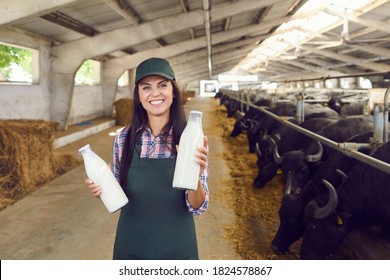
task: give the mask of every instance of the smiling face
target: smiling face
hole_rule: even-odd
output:
[[[171,81],[161,76],[151,75],[152,76],[147,76],[140,80],[138,84],[138,88],[140,101],[143,107],[147,112],[149,118],[158,117],[164,117],[169,119],[170,107],[173,101],[173,86]]]

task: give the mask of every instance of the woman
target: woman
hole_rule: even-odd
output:
[[[207,160],[208,150],[208,140],[204,136],[204,147],[198,147],[197,157],[200,168],[198,187],[196,191],[188,191],[173,189],[172,184],[178,145],[182,133],[186,124],[184,110],[173,70],[167,60],[159,58],[149,58],[137,66],[136,73],[131,125],[123,129],[115,138],[113,150],[113,171],[129,199],[129,203],[122,208],[118,223],[114,248],[114,259],[198,259],[198,251],[193,217],[202,214],[206,209],[209,201]],[[86,182],[95,198],[101,195],[101,187],[88,178]]]

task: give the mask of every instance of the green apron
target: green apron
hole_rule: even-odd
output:
[[[194,220],[186,205],[184,191],[172,188],[173,177],[176,158],[158,159],[140,158],[139,153],[140,144],[135,149],[127,180],[126,191],[130,198],[128,204],[122,208],[118,223],[114,249],[113,259],[198,259],[198,252]]]

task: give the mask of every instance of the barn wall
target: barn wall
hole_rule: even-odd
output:
[[[50,120],[50,114],[49,110],[50,100],[49,93],[39,85],[14,85],[0,84],[0,119],[37,119]]]
[[[117,89],[116,98],[115,96],[115,101],[124,98],[133,98],[133,93],[130,86],[118,86]]]
[[[49,110],[50,102],[50,97],[48,92],[42,89],[42,86],[38,85],[8,85],[2,84],[0,87],[0,119],[37,119],[50,120],[50,114]],[[72,124],[100,117],[104,116],[103,115],[101,86],[76,86],[74,92],[73,100],[69,117],[69,124]]]
[[[75,86],[73,96],[69,118],[69,125],[96,118],[103,116],[102,93],[101,86]]]

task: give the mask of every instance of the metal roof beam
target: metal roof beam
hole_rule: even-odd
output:
[[[189,71],[189,72],[195,68],[198,67],[202,66],[203,67],[207,66],[207,53],[205,52],[203,56],[198,57],[195,61],[193,59],[191,63],[182,62],[184,63],[176,64],[172,63],[174,70],[180,72],[185,71]],[[245,50],[239,50],[223,52],[218,54],[213,54],[213,64],[216,65],[219,63],[226,62],[237,57],[239,57],[243,58],[246,54],[247,50],[243,49]],[[172,62],[172,60],[169,61]],[[233,69],[233,64],[232,67]]]
[[[80,64],[80,61],[109,53],[113,51],[123,49],[136,44],[149,40],[158,38],[171,33],[202,25],[204,21],[203,10],[198,10],[187,13],[184,13],[176,16],[174,21],[170,16],[143,23],[133,27],[120,28],[113,31],[102,33],[94,37],[80,39],[61,44],[57,46],[53,47],[53,55],[61,66],[61,71],[70,71],[63,68],[69,66],[72,70]],[[214,5],[211,10],[212,20],[219,20],[224,18],[269,5],[269,1],[265,0],[242,0],[235,3],[226,3]],[[62,62],[64,60],[68,62],[65,67]],[[280,2],[284,0],[274,0]]]
[[[205,37],[200,37],[196,39],[184,41],[179,43],[163,47],[148,50],[131,55],[133,56],[113,59],[107,62],[107,67],[110,67],[111,71],[122,73],[124,70],[133,68],[137,66],[137,62],[151,56],[170,57],[190,51],[206,47]],[[301,17],[305,17],[309,14],[315,13],[315,11],[311,11],[311,12],[303,14],[291,16],[264,22],[260,25],[254,25],[238,28],[225,32],[221,32],[213,34],[213,45],[217,44],[243,37],[243,36],[258,33],[264,29],[267,29],[272,26],[277,25],[283,22]],[[265,38],[269,35],[258,35],[258,39]]]
[[[208,70],[206,67],[205,70],[200,70],[190,75],[183,76],[183,77],[179,75],[179,83],[187,84],[188,83],[192,81],[196,81],[202,79],[208,80]],[[227,62],[229,63],[225,64],[219,65],[215,67],[215,76],[221,73],[223,73],[229,71],[231,67],[231,63]],[[232,63],[238,63],[240,59],[236,59],[238,60],[232,60]]]
[[[219,45],[213,45],[213,55],[217,55],[217,54],[229,51],[234,51],[238,49],[243,52],[254,48],[254,44],[258,39],[256,36],[255,38],[251,38],[238,40],[227,44]],[[202,49],[191,51],[171,57],[170,58],[170,62],[173,64],[177,64],[189,62],[198,58],[206,55],[206,51],[203,47]]]
[[[386,64],[378,63],[372,63],[358,59],[358,58],[346,55],[338,54],[334,52],[324,50],[320,50],[312,47],[305,46],[301,46],[302,49],[318,54],[334,59],[346,62],[351,62],[355,65],[357,65],[379,72],[383,72],[390,71],[390,66]]]
[[[100,33],[95,29],[94,28],[79,21],[63,13],[58,11],[55,12],[43,15],[40,17],[46,20],[77,32],[86,35],[90,37],[91,37],[96,35]]]
[[[390,25],[389,23],[385,21],[380,21],[361,17],[351,14],[349,16],[348,14],[348,19],[353,22],[366,26],[371,27],[377,30],[384,31],[382,32],[390,33]],[[323,11],[325,12],[343,18],[344,14],[342,12],[336,11],[328,8]]]
[[[379,56],[390,58],[390,50],[388,49],[383,48],[371,45],[366,44],[364,45],[354,44],[352,47],[359,50]]]
[[[319,73],[323,75],[341,75],[342,73],[335,71],[325,69],[322,67],[316,67],[308,65],[304,63],[300,62],[296,60],[286,60],[282,62],[288,64],[289,64],[302,69],[314,72]],[[290,74],[291,76],[291,73]]]

